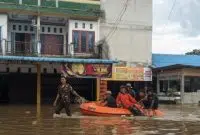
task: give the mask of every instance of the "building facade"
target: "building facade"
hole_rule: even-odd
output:
[[[152,0],[124,0],[126,1],[118,0],[101,0],[101,8],[104,12],[104,18],[101,19],[100,26],[100,40],[106,41],[108,48],[104,48],[104,52],[108,51],[110,55],[105,55],[105,57],[108,57],[122,61],[126,61],[128,66],[135,66],[139,65],[146,66],[151,65],[152,45]]]
[[[131,83],[134,88],[141,90],[146,86],[151,86],[151,82],[152,78],[151,69],[152,41],[152,0],[106,0],[101,0],[101,10],[104,11],[103,17],[100,20],[100,39],[99,44],[102,44],[103,48],[102,50],[103,58],[109,58],[114,59],[120,61],[120,63],[116,64],[113,70],[113,75],[112,79],[108,79],[107,81],[103,80],[101,82],[103,90],[110,89],[114,94],[115,97],[119,91],[119,86],[127,83]]]
[[[102,59],[106,59],[122,61],[114,66],[113,71],[123,71],[115,69],[123,67],[129,68],[126,74],[127,78],[120,76],[118,78],[110,77],[115,81],[124,81],[133,83],[137,82],[138,88],[143,88],[145,82],[151,82],[151,70],[149,67],[151,63],[152,13],[152,0],[148,1],[142,0],[127,0],[123,1],[119,0],[62,0],[0,0],[0,56],[1,54],[0,73],[4,76],[9,76],[12,78],[21,78],[21,83],[28,78],[33,79],[38,69],[34,64],[41,63],[41,73],[43,74],[42,87],[43,91],[47,91],[43,94],[47,96],[51,94],[56,95],[53,91],[57,87],[50,87],[51,84],[59,83],[58,77],[60,73],[60,64],[66,62],[64,67],[74,68],[73,71],[76,77],[69,80],[77,89],[82,94],[92,100],[98,99],[101,79],[94,80],[97,75],[106,75],[110,76],[112,73],[110,67],[111,61],[106,61]],[[9,82],[9,86],[15,86],[11,92],[14,98],[16,93],[12,91],[17,88],[22,90],[31,98],[30,92],[24,90],[29,86],[35,86],[34,83],[27,83],[26,87],[20,86],[13,80],[14,85]],[[124,72],[115,72],[119,75],[124,74]],[[86,75],[87,77],[82,78],[80,73]],[[91,67],[96,70],[91,74]],[[82,72],[86,67],[88,71]],[[31,87],[32,91],[34,91],[35,87]],[[74,65],[70,63],[79,63]],[[135,75],[139,70],[139,74]],[[84,64],[80,65],[82,61]],[[48,90],[52,92],[47,93]],[[71,72],[66,73],[71,74]]]
[[[39,99],[37,102],[39,102],[41,96],[44,103],[51,103],[55,95],[61,72],[61,64],[70,65],[70,72],[79,73],[79,75],[84,72],[76,69],[91,68],[102,68],[106,61],[100,59],[97,46],[96,45],[99,39],[99,19],[101,15],[100,5],[100,1],[86,0],[9,0],[0,0],[0,55],[1,59],[0,66],[0,102],[8,100],[12,103],[35,103],[35,98]],[[96,82],[95,75],[99,75],[100,70],[96,70],[93,72],[89,71],[83,74],[88,77],[70,77],[68,81],[72,84],[79,94],[90,100],[94,100],[98,97],[96,90]],[[40,78],[41,86],[37,84],[36,78]],[[41,89],[41,95],[39,95],[37,89]],[[40,63],[39,67],[35,66]],[[110,63],[108,59],[109,65],[110,67]],[[42,75],[36,75],[36,73]]]
[[[156,81],[155,82],[156,85],[155,88],[156,89],[158,94],[170,94],[172,89],[175,93],[180,93],[181,99],[181,103],[193,103],[197,104],[200,100],[200,77],[199,70],[200,64],[199,59],[200,61],[200,56],[181,55],[153,54],[153,64],[154,66],[153,75]]]

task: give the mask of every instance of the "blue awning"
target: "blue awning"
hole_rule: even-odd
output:
[[[72,58],[63,58],[53,57],[55,58],[49,57],[35,57],[13,56],[0,56],[0,61],[18,61],[33,62],[45,62],[60,63],[88,63],[103,64],[108,64],[117,63],[118,61],[111,60],[101,59],[88,59]]]

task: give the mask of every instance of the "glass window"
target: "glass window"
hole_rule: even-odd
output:
[[[60,33],[63,33],[63,29],[61,27],[60,29]]]
[[[25,32],[26,31],[28,30],[28,26],[26,24],[24,27]]]
[[[95,40],[95,33],[93,32],[89,32],[88,35],[88,43],[89,51],[93,51]]]
[[[180,80],[170,80],[169,83],[169,87],[171,90],[172,88],[174,92],[179,92],[180,90]]]
[[[79,23],[75,22],[75,28],[78,28],[78,24]]]
[[[86,52],[86,40],[87,32],[81,32],[81,50],[82,52]]]
[[[13,25],[13,30],[16,30],[16,25]]]
[[[54,33],[57,33],[57,28],[54,28]]]
[[[45,27],[42,27],[42,32],[45,32]]]
[[[90,29],[93,29],[93,24],[90,24]]]
[[[82,26],[83,29],[85,29],[85,23],[83,23]]]
[[[20,24],[18,27],[19,32],[20,30],[21,32],[22,27]]]
[[[73,31],[73,37],[74,51],[78,52],[76,51],[78,51],[79,39],[79,32],[77,31]]]
[[[198,92],[196,91],[200,90],[200,77],[197,77],[187,76],[186,75],[185,80],[184,84],[185,82],[185,87],[184,88],[185,92]]]
[[[31,25],[30,30],[31,31],[33,31],[33,27]]]
[[[49,26],[48,28],[48,32],[51,32],[51,28]]]

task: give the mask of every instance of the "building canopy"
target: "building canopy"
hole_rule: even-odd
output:
[[[117,63],[117,61],[102,59],[84,59],[70,58],[66,58],[50,57],[31,57],[15,56],[0,56],[0,61],[14,61],[29,62],[44,62],[59,63],[88,63],[103,64],[108,64]]]

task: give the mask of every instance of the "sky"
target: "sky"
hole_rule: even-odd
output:
[[[175,54],[183,54],[194,49],[200,49],[200,0],[153,0],[153,32],[152,49],[153,53]],[[170,16],[170,11],[172,11]]]

